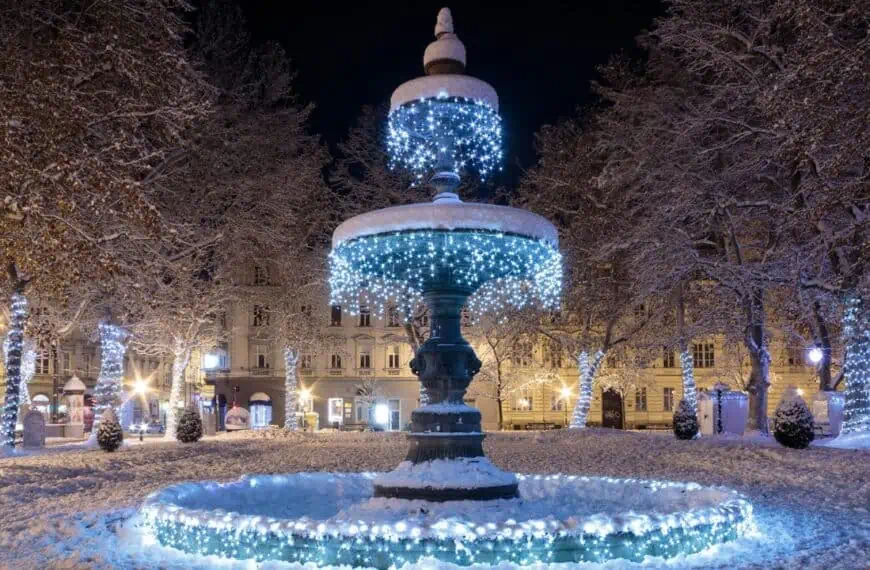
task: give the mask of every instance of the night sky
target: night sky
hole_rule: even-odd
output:
[[[655,0],[608,0],[604,2],[443,2],[419,1],[359,3],[346,6],[330,1],[289,3],[284,0],[247,0],[243,3],[255,41],[278,40],[292,57],[298,76],[296,88],[303,101],[318,105],[312,128],[333,145],[343,137],[364,104],[376,105],[388,101],[393,89],[403,82],[423,74],[422,58],[425,47],[432,41],[437,12],[443,5],[451,8],[457,35],[465,43],[468,55],[467,73],[491,83],[499,93],[501,114],[505,124],[506,164],[509,179],[534,162],[533,134],[542,126],[576,114],[577,107],[591,102],[589,82],[596,77],[595,67],[622,50],[636,50],[633,38],[664,10]]]

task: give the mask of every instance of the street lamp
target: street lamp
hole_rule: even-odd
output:
[[[300,392],[299,396],[302,409],[302,429],[305,430],[306,426],[305,424],[306,420],[306,413],[307,403],[311,397],[311,393],[310,389],[304,388]]]
[[[823,358],[823,352],[818,346],[811,348],[808,352],[808,357],[811,363],[818,364]]]
[[[134,382],[133,387],[133,392],[144,399],[145,394],[149,391],[148,381],[138,377]],[[143,421],[139,425],[139,438],[140,442],[144,441],[144,433],[147,428],[147,424],[144,420],[144,412],[143,415]]]

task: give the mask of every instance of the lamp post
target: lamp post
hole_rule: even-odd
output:
[[[145,379],[137,378],[134,382],[133,390],[134,394],[138,396],[143,399],[149,390],[148,382]],[[145,422],[144,413],[143,414],[143,418],[139,425],[139,440],[140,442],[144,441],[144,433],[147,428],[147,423]]]
[[[306,413],[307,403],[311,397],[311,393],[309,389],[303,388],[300,392],[300,396],[299,400],[302,408],[302,426],[303,432],[306,428]]]

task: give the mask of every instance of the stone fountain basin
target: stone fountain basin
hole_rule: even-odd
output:
[[[474,563],[601,562],[614,559],[640,561],[649,556],[666,558],[698,552],[714,545],[738,538],[752,527],[752,506],[740,495],[729,489],[674,482],[558,475],[538,476],[518,475],[520,498],[480,502],[468,501],[433,502],[372,498],[374,474],[303,473],[287,475],[248,476],[231,483],[202,482],[174,485],[149,496],[141,510],[143,525],[159,544],[197,555],[213,555],[242,560],[250,559],[379,568],[398,567],[428,557],[466,566]]]

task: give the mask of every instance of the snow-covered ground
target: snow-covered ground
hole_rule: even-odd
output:
[[[136,525],[136,511],[148,494],[172,483],[191,480],[234,480],[244,474],[333,471],[387,471],[398,464],[408,450],[402,434],[372,433],[285,434],[281,432],[229,434],[191,445],[157,442],[126,447],[113,454],[61,445],[36,455],[0,459],[0,568],[291,568],[284,564],[249,564],[196,559],[151,544]],[[591,429],[563,431],[490,434],[484,443],[491,460],[501,468],[522,473],[564,473],[679,480],[732,487],[753,501],[759,534],[702,554],[670,561],[648,560],[643,568],[870,568],[870,450],[846,450],[817,446],[797,451],[753,440],[703,438],[698,441],[680,441],[662,435]],[[614,562],[604,568],[636,567]],[[441,567],[434,562],[416,568]]]

